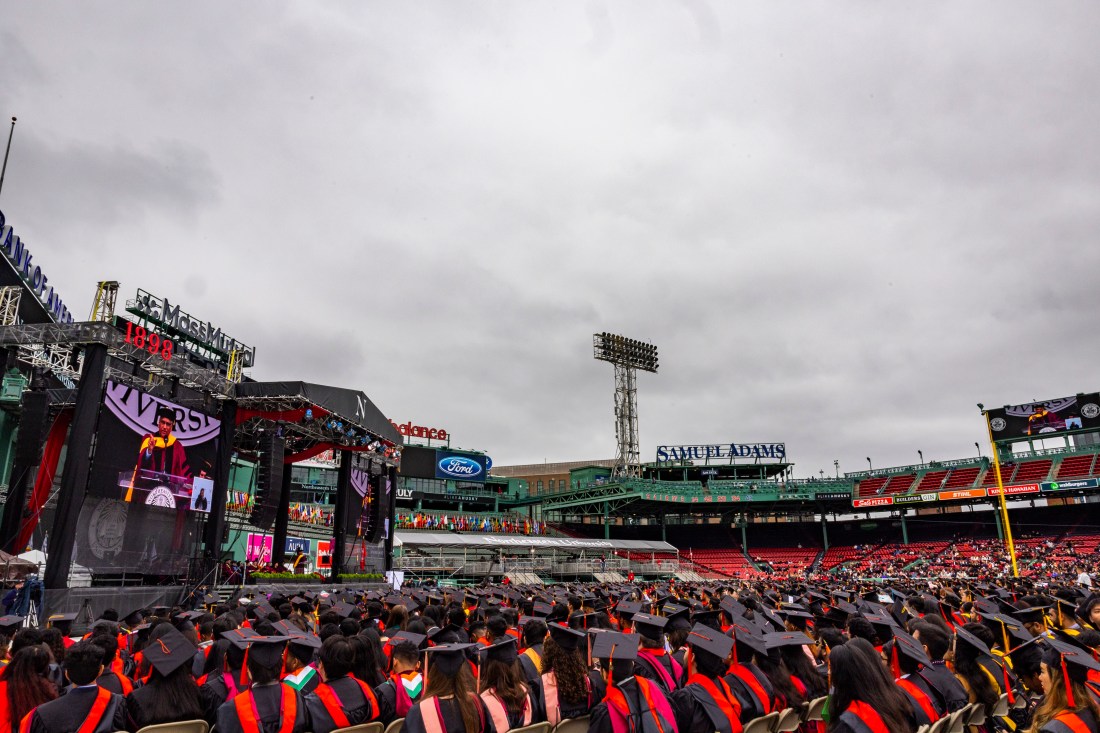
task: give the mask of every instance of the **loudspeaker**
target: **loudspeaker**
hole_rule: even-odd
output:
[[[28,391],[23,393],[21,411],[15,450],[15,461],[24,466],[35,466],[41,461],[44,444],[49,427],[49,394],[45,392],[36,392]]]
[[[380,540],[385,516],[382,498],[383,494],[383,488],[387,479],[387,475],[383,473],[379,475],[371,475],[370,488],[371,495],[369,503],[365,508],[363,522],[363,533],[365,541],[369,544],[375,544]]]
[[[285,438],[269,431],[260,437],[260,455],[257,470],[257,488],[252,512],[249,521],[255,527],[266,530],[270,529],[274,523],[278,510],[284,466]]]

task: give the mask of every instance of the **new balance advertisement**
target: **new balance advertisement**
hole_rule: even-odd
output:
[[[1100,396],[1096,392],[1049,400],[1025,403],[986,411],[995,441],[1020,440],[1078,431],[1100,429]]]
[[[124,384],[108,381],[97,425],[95,449],[74,552],[76,562],[97,572],[139,572],[145,574],[176,574],[184,571],[198,544],[200,526],[212,507],[215,487],[212,479],[221,421],[202,412],[169,401]]]

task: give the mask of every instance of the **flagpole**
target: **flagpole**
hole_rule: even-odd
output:
[[[1013,577],[1018,578],[1019,574],[1007,507],[1007,503],[1003,484],[999,458],[999,453],[993,437],[992,429],[987,412],[981,404],[978,405],[987,424],[987,431],[990,443],[1000,502],[1000,508],[1005,535],[1007,549],[1011,562]]]
[[[9,133],[9,137],[3,161],[2,169],[0,167],[0,191],[2,191],[3,183],[7,164],[15,125],[17,119],[14,115],[11,119],[11,125]]]

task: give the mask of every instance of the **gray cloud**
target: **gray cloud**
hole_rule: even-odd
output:
[[[364,389],[391,417],[446,427],[461,445],[487,449],[498,463],[607,457],[614,453],[611,367],[591,359],[591,333],[607,329],[654,341],[662,351],[661,374],[639,377],[643,455],[662,442],[786,439],[799,474],[895,463],[970,455],[985,433],[974,403],[999,404],[1094,389],[1088,367],[1100,354],[1094,338],[1098,166],[1097,9],[1088,3],[880,5],[823,3],[723,5],[688,0],[670,6],[615,2],[393,6],[272,4],[263,8],[116,4],[107,9],[48,2],[10,8],[0,42],[17,52],[0,70],[5,103],[21,120],[0,205],[71,302],[90,301],[94,280],[108,276],[170,296],[259,348],[256,378],[297,378]]]

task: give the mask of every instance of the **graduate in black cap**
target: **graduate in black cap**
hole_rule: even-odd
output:
[[[420,649],[426,640],[426,636],[402,630],[390,639],[390,659],[387,680],[374,689],[382,714],[380,721],[387,725],[394,719],[404,717],[423,693],[423,677],[421,672]]]
[[[999,696],[1007,691],[1008,687],[1000,679],[1004,673],[1004,669],[998,666],[991,654],[989,647],[977,634],[983,632],[991,637],[991,633],[985,626],[975,623],[970,623],[955,629],[954,660],[955,675],[963,684],[969,695],[969,702],[986,705],[987,709],[995,705]]]
[[[732,616],[728,634],[734,639],[734,643],[730,666],[725,679],[741,703],[743,720],[748,721],[765,715],[776,709],[778,698],[770,681],[754,662],[756,655],[767,655],[767,650],[763,638],[756,633],[755,628],[741,616]]]
[[[1045,693],[1044,701],[1034,712],[1032,726],[1029,732],[1042,733],[1098,733],[1100,729],[1100,708],[1087,691],[1085,684],[1090,671],[1100,672],[1100,664],[1087,652],[1060,640],[1046,639],[1043,643],[1045,647],[1041,663],[1041,680]]]
[[[190,665],[196,647],[175,629],[168,629],[144,649],[144,657],[151,664],[152,672],[148,682],[132,692],[126,699],[126,712],[132,728],[136,730],[149,725],[203,719],[212,724],[214,720],[213,700],[196,684],[191,674]]]
[[[942,705],[948,713],[957,711],[969,703],[969,694],[961,682],[948,668],[944,657],[950,652],[952,639],[942,626],[926,622],[919,622],[913,625],[913,636],[921,645],[932,664],[921,669],[921,678],[931,685],[938,703]]]
[[[857,638],[830,650],[830,684],[832,691],[828,704],[830,722],[829,733],[910,733],[914,731],[912,706],[902,690],[895,685],[883,666],[879,652],[865,639]]]
[[[946,707],[942,701],[937,701],[932,684],[920,676],[922,669],[932,665],[919,641],[897,628],[894,638],[884,644],[882,650],[897,685],[909,698],[914,710],[916,726],[930,725],[946,714]]]
[[[341,634],[327,638],[323,643],[318,656],[318,668],[323,680],[312,693],[304,699],[309,710],[313,733],[328,733],[335,729],[358,725],[379,719],[383,715],[377,697],[368,684],[352,675],[356,660],[355,647],[351,640]]]
[[[479,665],[478,681],[479,694],[496,733],[505,733],[513,728],[523,727],[539,721],[540,713],[535,697],[524,679],[518,662],[517,645],[515,638],[508,636],[478,651]]]
[[[19,727],[25,733],[110,733],[127,728],[124,698],[120,695],[114,694],[96,684],[96,680],[103,670],[102,659],[104,650],[86,641],[76,643],[68,649],[63,665],[65,675],[72,686],[63,697],[40,705],[29,713]]]
[[[640,639],[640,646],[635,668],[635,674],[656,681],[666,695],[681,687],[684,675],[681,665],[666,652],[664,630],[668,620],[664,617],[637,612],[632,619],[633,629]]]
[[[429,648],[425,653],[427,659],[424,697],[412,706],[405,718],[404,733],[485,733],[491,729],[487,713],[475,690],[476,685],[467,654],[476,648],[475,644],[441,645]]]
[[[285,674],[282,681],[301,693],[306,695],[314,691],[321,682],[321,678],[316,668],[313,664],[317,652],[322,644],[318,637],[310,633],[299,633],[297,634],[288,634],[289,638],[284,666]]]
[[[280,673],[287,636],[256,636],[233,639],[234,645],[247,650],[246,664],[252,681],[250,688],[218,707],[216,718],[216,727],[219,733],[304,733],[311,730],[309,715],[303,700],[296,690],[280,682]]]
[[[538,698],[542,706],[542,718],[555,726],[563,720],[585,716],[604,697],[605,685],[597,672],[587,669],[585,654],[587,642],[585,633],[554,624],[549,627],[549,637],[544,644]]]
[[[250,629],[232,629],[221,633],[222,638],[215,645],[218,655],[211,651],[211,661],[215,663],[220,656],[222,663],[219,667],[211,670],[206,676],[205,682],[200,681],[203,687],[208,688],[206,693],[214,700],[216,707],[232,699],[240,692],[247,690],[252,682],[246,663],[246,644],[241,643],[242,639],[257,635]]]
[[[714,629],[698,624],[689,631],[686,641],[688,650],[685,656],[688,677],[686,685],[672,694],[670,700],[680,733],[736,733],[741,730],[741,709],[739,700],[723,677],[728,665],[727,661],[733,649],[733,639]]]
[[[523,619],[522,644],[523,648],[519,658],[524,677],[530,688],[537,687],[539,678],[542,672],[542,657],[544,653],[544,644],[549,629],[542,619]]]
[[[675,716],[667,698],[656,683],[633,674],[638,652],[638,643],[635,635],[607,631],[596,635],[592,647],[592,658],[599,660],[607,688],[605,699],[591,710],[589,725],[589,733],[624,733],[628,731],[647,731],[651,730],[676,731]]]

